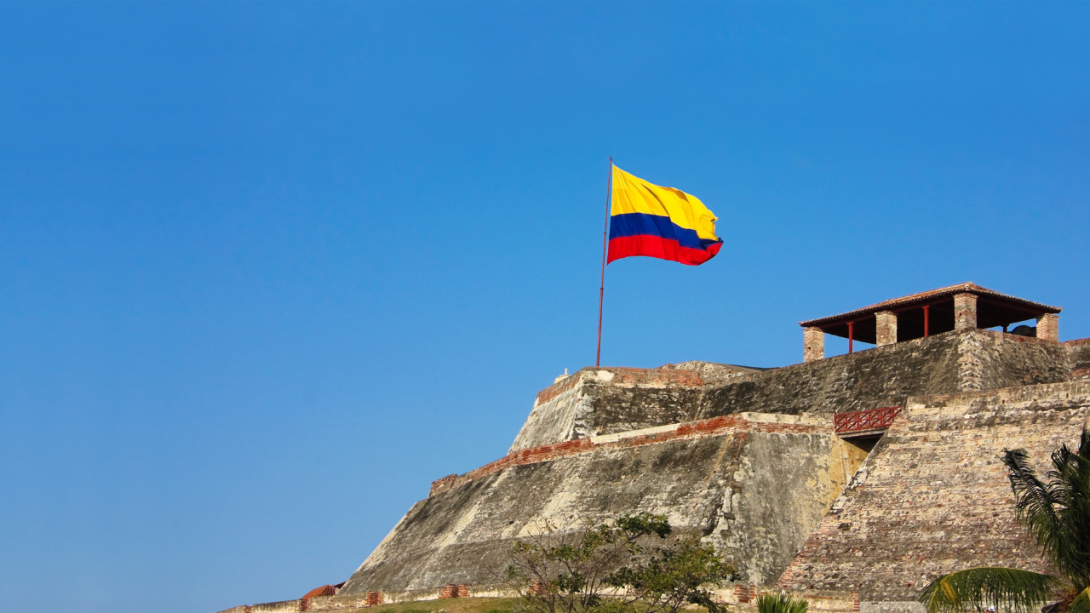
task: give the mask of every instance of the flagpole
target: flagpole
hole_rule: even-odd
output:
[[[596,367],[600,367],[602,317],[604,298],[604,277],[606,262],[607,247],[608,243],[607,238],[611,200],[612,162],[612,158],[610,155],[609,162],[609,172],[607,182],[607,193],[605,215],[603,234],[603,250],[601,275],[600,296],[598,327],[598,339],[597,344]]]

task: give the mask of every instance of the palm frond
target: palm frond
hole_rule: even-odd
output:
[[[1024,450],[1005,451],[1003,459],[1008,468],[1012,490],[1018,499],[1015,510],[1018,518],[1030,531],[1048,559],[1078,590],[1087,587],[1090,576],[1090,432],[1083,430],[1077,453],[1065,444],[1051,454],[1052,468],[1047,474],[1047,484],[1038,479],[1029,464],[1028,455]]]
[[[948,574],[935,580],[924,589],[919,600],[926,605],[929,613],[979,611],[993,607],[997,610],[1027,612],[1048,600],[1060,584],[1060,580],[1053,576],[1017,569],[991,567],[969,569]]]
[[[1090,587],[1078,593],[1067,608],[1067,613],[1090,613]]]
[[[1017,518],[1028,528],[1039,544],[1050,555],[1056,548],[1061,526],[1058,506],[1062,501],[1062,493],[1038,479],[1029,462],[1028,453],[1022,449],[1004,451],[1002,458],[1007,467],[1012,490],[1017,499],[1015,510]]]

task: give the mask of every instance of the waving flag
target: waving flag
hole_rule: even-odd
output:
[[[714,257],[720,250],[723,241],[715,235],[716,217],[700,200],[677,189],[653,185],[612,165],[612,194],[608,252],[608,262],[631,256],[646,256],[675,261],[689,265],[699,265]]]

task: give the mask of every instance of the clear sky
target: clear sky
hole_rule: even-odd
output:
[[[719,218],[722,253],[700,268],[636,257],[611,264],[607,273],[603,364],[647,367],[694,359],[762,367],[801,361],[801,321],[964,280],[1064,308],[1061,339],[1089,337],[1090,5],[1083,3],[548,4],[4,3],[0,9],[0,612],[210,612],[241,604],[297,598],[313,587],[345,580],[434,479],[502,458],[540,390],[564,370],[593,364],[607,159],[645,180],[695,193]]]

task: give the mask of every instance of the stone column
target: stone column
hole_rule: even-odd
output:
[[[809,327],[804,329],[804,362],[809,362],[819,360],[824,358],[824,333],[822,329],[817,327]]]
[[[959,293],[954,296],[955,331],[960,332],[977,328],[977,295],[966,293]]]
[[[1037,338],[1059,342],[1058,333],[1058,323],[1059,315],[1050,313],[1037,318],[1037,325],[1036,332]]]
[[[876,346],[883,346],[893,344],[897,342],[897,315],[890,311],[883,311],[876,313]]]

